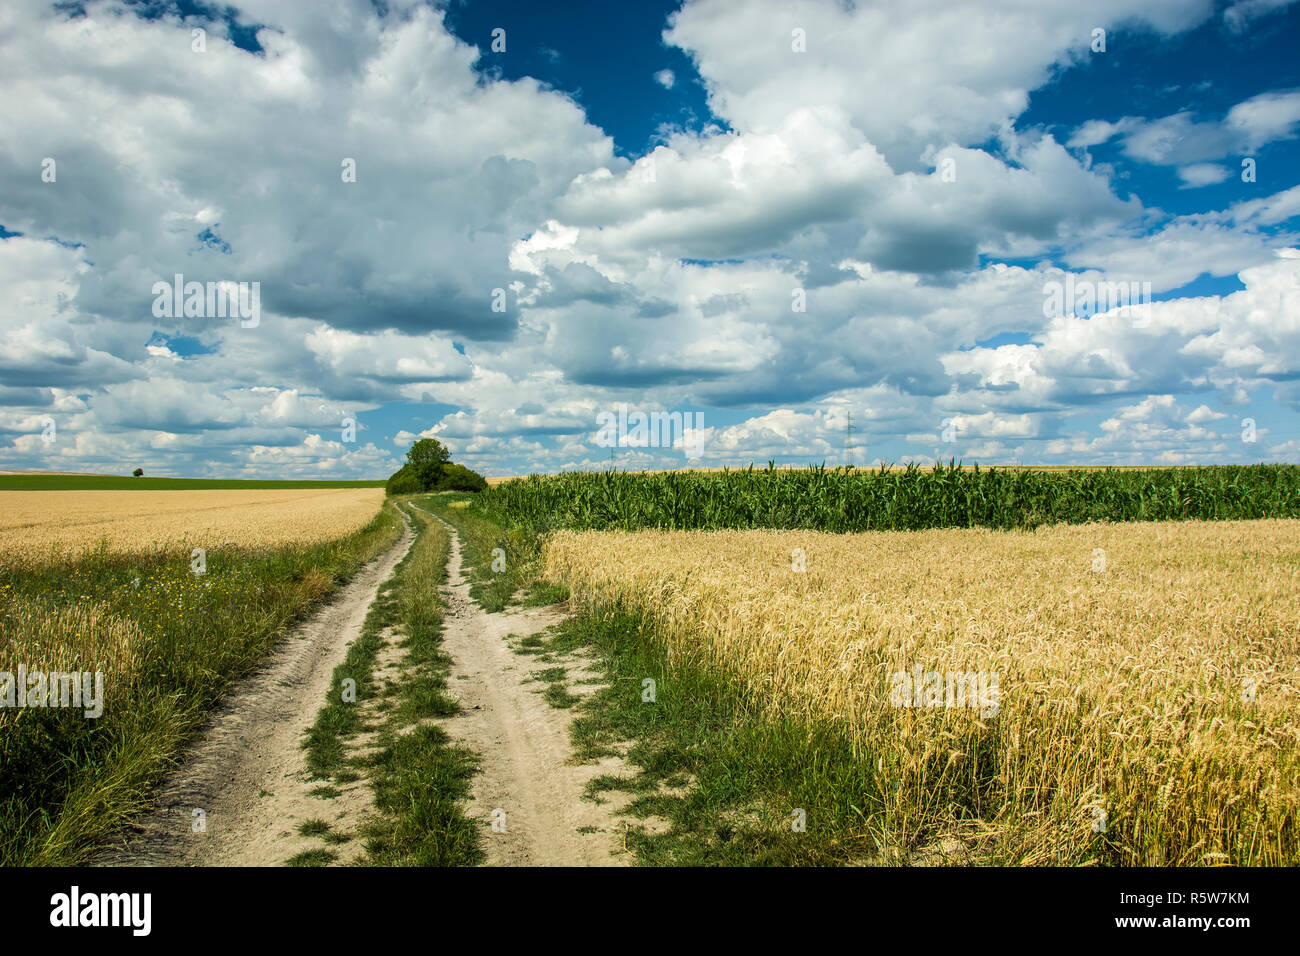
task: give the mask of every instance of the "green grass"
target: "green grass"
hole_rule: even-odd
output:
[[[436,520],[403,502],[416,530],[416,539],[371,609],[361,635],[335,673],[330,696],[307,737],[308,765],[313,773],[337,783],[365,777],[374,791],[377,814],[362,829],[366,852],[362,864],[386,866],[439,866],[472,865],[482,859],[476,829],[463,810],[478,759],[471,751],[453,744],[444,730],[431,721],[456,714],[459,706],[446,687],[451,662],[441,647],[442,613],[439,587],[445,580],[450,536]],[[399,644],[405,653],[392,686],[379,688],[373,674],[385,628],[395,628],[402,635]],[[359,731],[374,729],[376,753],[365,757],[349,756],[347,744]],[[341,684],[346,677],[356,681],[357,701],[344,703]],[[365,702],[372,704],[372,727],[362,715]]]
[[[124,686],[110,688],[114,705],[94,722],[68,710],[25,710],[0,713],[0,865],[73,865],[84,862],[121,825],[148,805],[154,785],[177,758],[231,682],[251,672],[261,662],[277,638],[398,538],[398,517],[389,506],[365,530],[330,544],[256,552],[220,551],[209,553],[206,575],[193,576],[186,560],[99,552],[57,566],[21,569],[0,567],[0,648],[6,658],[25,652],[9,643],[12,614],[25,607],[95,606],[111,619],[133,622],[143,636],[146,652]]]
[[[560,709],[569,709],[579,702],[581,698],[570,693],[564,683],[557,682],[548,684],[543,693],[543,698],[553,707]]]
[[[463,567],[470,581],[471,597],[490,613],[502,611],[518,598],[526,606],[550,604],[567,599],[567,591],[538,580],[537,575],[540,550],[538,537],[527,529],[505,530],[499,517],[484,510],[481,493],[443,493],[413,498],[411,502],[453,524],[459,532],[463,551]],[[499,549],[504,553],[504,570],[494,570],[493,564],[502,556],[493,552]]]
[[[196,490],[231,489],[310,489],[384,487],[385,480],[330,481],[326,480],[264,480],[206,479],[84,475],[0,475],[0,490],[54,491],[69,490]]]
[[[364,828],[368,864],[380,866],[469,866],[481,862],[482,855],[477,829],[464,813],[464,803],[469,794],[468,781],[477,768],[477,756],[464,748],[453,745],[441,727],[425,724],[392,739],[369,763],[380,818]]]
[[[583,614],[560,626],[553,641],[594,650],[606,683],[580,704],[572,731],[577,759],[589,762],[619,752],[636,771],[631,777],[598,776],[587,788],[593,798],[617,789],[632,797],[624,812],[646,819],[646,825],[629,829],[626,842],[641,864],[682,866],[825,865],[884,860],[888,840],[884,821],[871,819],[879,785],[868,762],[853,758],[849,742],[833,728],[778,720],[744,703],[741,688],[719,673],[670,662],[650,626],[640,616],[613,612]],[[653,703],[643,698],[647,678],[655,681]],[[795,830],[795,810],[803,810],[804,830]],[[925,835],[909,836],[908,850]]]
[[[374,676],[374,664],[384,643],[383,630],[398,624],[402,610],[396,593],[404,567],[412,559],[409,552],[389,579],[382,583],[363,623],[361,634],[349,645],[344,661],[335,669],[327,699],[308,732],[305,742],[307,768],[312,779],[344,783],[355,781],[359,776],[348,756],[346,742],[366,728],[359,703],[376,698],[377,692]]]
[[[964,468],[954,462],[937,468],[828,469],[824,467],[650,474],[575,473],[510,480],[483,492],[469,511],[480,520],[496,520],[501,541],[524,539],[554,529],[807,529],[838,533],[846,532],[982,526],[1003,529],[1029,529],[1045,524],[1097,521],[1204,520],[1300,517],[1300,465],[1219,466],[1190,468],[1033,470],[1020,468]]]
[[[590,784],[588,798],[599,800],[614,789],[633,795],[627,812],[648,822],[628,831],[627,844],[643,865],[823,865],[886,858],[886,822],[871,818],[877,784],[866,763],[853,759],[849,742],[832,728],[777,721],[743,703],[750,698],[725,675],[672,663],[652,629],[640,616],[603,611],[578,614],[547,633],[518,640],[514,650],[548,665],[533,676],[550,703],[576,710],[572,731],[576,759],[587,763],[620,753],[634,773],[626,779],[599,777]],[[585,652],[602,678],[596,691],[583,697],[570,693],[564,660],[575,651]],[[463,536],[472,532],[488,543],[502,534],[471,509],[439,509]],[[656,702],[643,702],[643,680],[655,680]],[[799,833],[793,827],[795,809],[806,812],[806,829]],[[909,852],[926,835],[914,833],[906,838]],[[524,578],[519,585],[526,591],[537,582]],[[651,817],[667,823],[667,829],[650,825]]]

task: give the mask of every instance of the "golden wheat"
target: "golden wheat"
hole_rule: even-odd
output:
[[[137,675],[146,644],[137,625],[96,605],[80,604],[52,607],[31,600],[18,600],[0,594],[0,668],[12,672],[20,661],[29,672],[98,672],[103,675],[107,706],[117,706],[127,699],[130,685]],[[0,710],[0,727],[11,712]]]
[[[198,547],[210,549],[230,543],[240,547],[268,547],[319,542],[343,537],[367,525],[377,514],[385,497],[383,488],[336,488],[328,489],[167,490],[155,491],[114,490],[0,491],[0,563],[65,558],[105,544],[109,551],[179,553]]]
[[[1148,865],[1236,862],[1295,865],[1300,834],[1300,521],[1261,521],[1058,526],[1027,533],[978,529],[836,535],[805,532],[557,532],[546,543],[547,576],[570,587],[577,603],[630,606],[649,614],[674,658],[741,676],[757,705],[786,716],[838,725],[874,771],[879,788],[874,819],[897,833],[980,833],[1003,854],[1025,863],[1082,862],[1099,858]],[[927,673],[988,673],[998,680],[997,714],[952,707],[901,707],[891,697],[891,676],[918,667]]]

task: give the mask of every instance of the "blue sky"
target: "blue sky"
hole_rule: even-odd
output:
[[[635,159],[662,142],[661,128],[672,127],[699,131],[710,123],[726,128],[709,109],[704,87],[686,51],[662,43],[661,34],[669,16],[677,10],[681,3],[661,2],[614,4],[589,0],[557,4],[510,2],[456,2],[448,5],[447,25],[456,37],[485,51],[478,68],[485,75],[515,80],[530,76],[574,97],[590,120],[613,138],[616,154]],[[492,30],[506,29],[506,52],[492,52]],[[669,88],[654,79],[663,69],[673,72],[674,82]]]
[[[854,463],[915,460],[1096,464],[1300,461],[1300,57],[1300,4],[1279,0],[1052,3],[839,4],[832,2],[541,3],[332,0],[322,4],[14,1],[0,15],[4,145],[0,153],[0,467],[238,477],[385,477],[418,435],[438,436],[468,465],[491,475],[604,467],[612,457],[597,424],[609,412],[686,414],[693,431],[629,435],[612,454],[622,468],[844,462],[850,414]],[[213,313],[159,315],[154,284],[177,276],[259,293],[256,323]],[[1068,278],[1071,291],[1133,289],[1134,303],[1051,305]]]

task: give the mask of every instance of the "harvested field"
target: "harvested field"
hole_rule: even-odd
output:
[[[8,563],[66,559],[105,544],[110,553],[186,554],[194,547],[213,549],[229,542],[244,549],[310,544],[344,537],[365,527],[377,514],[385,496],[382,488],[167,491],[92,490],[82,491],[0,491],[0,561]]]
[[[877,791],[847,796],[864,802],[864,825],[905,841],[950,838],[991,858],[1030,864],[1103,862],[1146,865],[1297,864],[1300,854],[1300,521],[1256,521],[1105,524],[1044,527],[1032,532],[959,529],[838,535],[806,531],[634,532],[556,532],[545,547],[547,577],[570,587],[577,604],[631,608],[649,616],[672,658],[742,677],[754,706],[776,716],[837,728],[876,775]],[[994,699],[954,703],[951,675],[996,681]]]

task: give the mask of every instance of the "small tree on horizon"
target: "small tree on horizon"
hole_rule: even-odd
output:
[[[142,468],[137,467],[133,472],[133,477],[141,477],[144,473]]]

